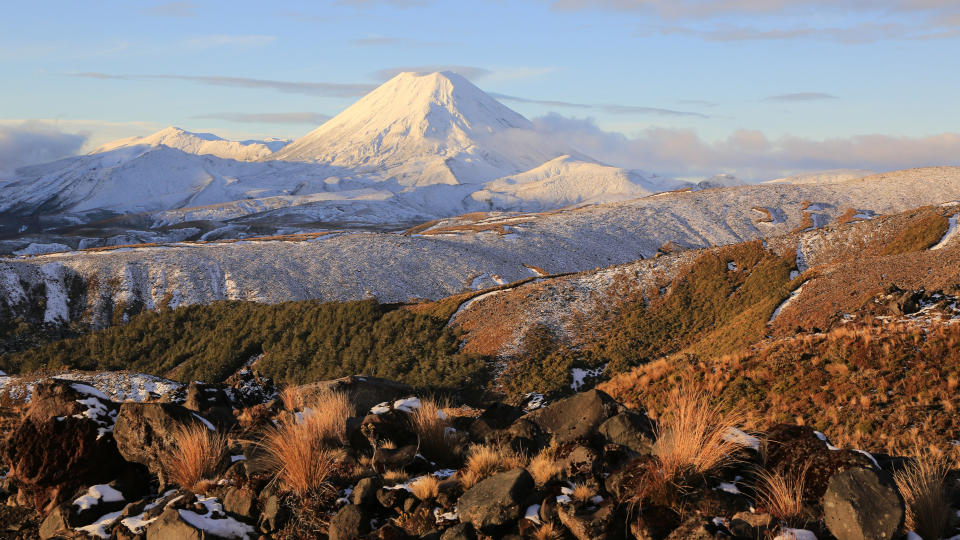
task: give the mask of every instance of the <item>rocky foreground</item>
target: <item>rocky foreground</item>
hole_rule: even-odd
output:
[[[4,387],[2,468],[6,507],[0,507],[0,538],[393,538],[679,539],[683,538],[876,539],[946,538],[957,534],[960,493],[956,464],[931,454],[899,457],[835,448],[825,435],[808,427],[784,424],[750,435],[736,428],[743,415],[712,406],[703,393],[678,391],[659,415],[625,407],[597,389],[548,404],[535,394],[518,404],[488,403],[483,409],[446,407],[396,382],[357,376],[282,390],[248,370],[222,385],[163,383],[155,379],[139,392],[118,391],[117,379],[70,374],[23,384],[18,393]]]

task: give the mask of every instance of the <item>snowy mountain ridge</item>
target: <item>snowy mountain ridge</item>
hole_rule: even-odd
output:
[[[677,187],[677,182],[601,164],[537,129],[526,118],[503,105],[459,75],[444,73],[400,73],[312,132],[294,141],[232,141],[171,126],[149,136],[124,139],[103,145],[87,155],[22,168],[12,181],[0,184],[0,244],[21,237],[19,245],[0,245],[0,253],[27,249],[30,243],[77,244],[77,239],[51,238],[46,231],[97,225],[83,230],[107,244],[84,242],[84,246],[117,244],[108,237],[160,241],[185,239],[180,231],[172,237],[154,229],[200,219],[221,234],[243,237],[254,229],[260,234],[347,227],[404,229],[417,222],[476,211],[533,211],[630,199]],[[107,223],[131,224],[139,233],[123,230],[93,230]],[[194,239],[211,232],[204,226]]]

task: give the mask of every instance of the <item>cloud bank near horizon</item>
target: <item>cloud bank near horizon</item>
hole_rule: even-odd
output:
[[[23,166],[47,162],[77,154],[81,150],[89,135],[84,133],[66,133],[49,123],[32,120],[13,125],[0,125],[0,179],[14,175],[15,170]]]
[[[732,174],[743,180],[757,182],[790,175],[836,169],[862,169],[885,171],[927,166],[960,165],[960,133],[944,133],[920,137],[869,134],[823,139],[815,139],[797,136],[771,137],[759,130],[739,129],[720,140],[705,140],[695,130],[666,127],[651,127],[632,135],[602,129],[591,117],[579,118],[551,113],[531,119],[536,129],[562,140],[582,153],[607,164],[629,169],[637,169],[667,177],[706,178],[722,173]],[[89,137],[89,133],[70,133],[46,121],[28,120],[17,123],[0,124],[0,179],[8,180],[19,167],[47,162],[77,154],[82,150]],[[325,119],[324,115],[313,113],[216,113],[197,117],[224,118],[237,122],[284,121],[294,123]]]

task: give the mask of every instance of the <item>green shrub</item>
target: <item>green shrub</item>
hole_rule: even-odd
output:
[[[446,326],[447,319],[369,300],[348,302],[289,302],[273,305],[235,301],[224,301],[136,315],[126,324],[17,353],[0,356],[0,369],[13,372],[27,372],[42,368],[123,369],[140,371],[182,380],[222,381],[253,357],[262,354],[258,370],[282,382],[301,383],[353,374],[365,374],[400,380],[418,387],[446,390],[484,381],[486,364],[481,357],[459,353],[459,335]]]

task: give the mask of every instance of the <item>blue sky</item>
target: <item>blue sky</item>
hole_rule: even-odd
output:
[[[453,68],[543,128],[561,132],[600,160],[670,175],[693,176],[729,172],[750,178],[835,167],[887,169],[924,165],[960,164],[960,5],[952,0],[592,0],[385,1],[345,0],[330,2],[196,2],[68,1],[7,4],[0,28],[0,160],[15,161],[49,135],[49,152],[30,152],[31,159],[81,151],[116,137],[146,134],[169,125],[236,138],[301,136],[399,69]]]

